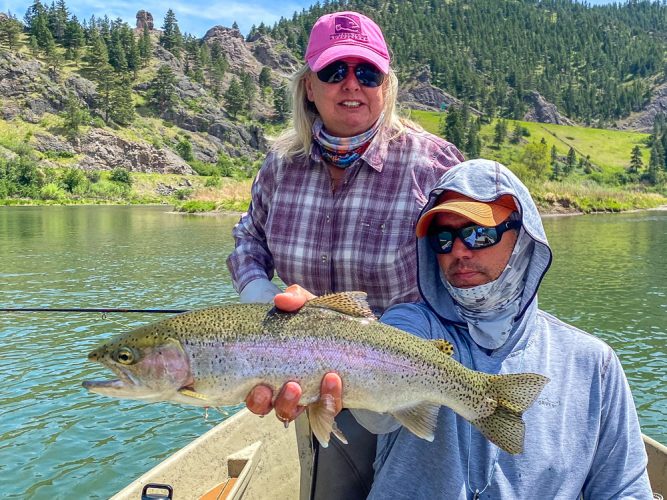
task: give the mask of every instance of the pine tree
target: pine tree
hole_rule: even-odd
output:
[[[68,137],[73,138],[77,137],[79,135],[81,126],[87,124],[90,120],[90,115],[86,107],[82,106],[77,97],[73,93],[68,93],[66,98],[65,109],[62,115],[63,119],[63,127]]]
[[[466,136],[464,149],[467,154],[468,158],[474,159],[475,158],[479,158],[481,152],[482,144],[479,134],[480,125],[478,120],[473,119],[470,120]]]
[[[132,87],[130,77],[125,75],[117,79],[111,93],[110,101],[111,107],[109,115],[110,119],[120,125],[129,125],[136,117],[134,104],[132,98]]]
[[[660,141],[654,141],[650,154],[650,158],[647,173],[647,179],[650,184],[655,185],[659,183],[660,179],[660,173],[664,166],[664,153]]]
[[[91,46],[87,54],[87,60],[92,70],[95,70],[109,64],[109,58],[106,44],[97,29],[94,29],[91,34]]]
[[[276,118],[278,122],[283,122],[287,117],[289,112],[288,93],[286,88],[283,84],[275,89],[273,100],[273,104],[276,114]]]
[[[113,67],[107,63],[105,63],[95,68],[95,78],[97,82],[97,107],[100,111],[105,122],[109,124],[112,105],[112,95],[114,88],[114,74]]]
[[[502,119],[497,121],[494,130],[494,143],[498,149],[505,140],[507,135],[507,121]]]
[[[236,118],[238,112],[246,107],[246,101],[243,89],[237,77],[233,77],[228,88],[224,94],[224,98],[226,110],[232,117]]]
[[[564,167],[564,173],[566,176],[571,174],[574,170],[577,164],[577,160],[576,153],[571,146],[567,155],[566,161]]]
[[[244,110],[249,111],[255,101],[257,94],[257,89],[250,73],[244,72],[241,75],[241,87],[243,91]]]
[[[13,16],[9,15],[6,17],[0,17],[0,47],[2,44],[6,44],[11,51],[16,48],[24,25]]]
[[[24,17],[24,24],[26,29],[30,34],[34,35],[33,26],[37,17],[48,14],[46,9],[40,0],[34,0],[33,4],[28,8]]]
[[[271,75],[272,74],[271,69],[267,66],[263,66],[258,78],[259,82],[259,84],[261,88],[270,87],[272,82],[270,81],[272,80]]]
[[[172,9],[169,9],[166,14],[159,41],[160,45],[172,53],[175,57],[179,58],[180,56],[181,50],[184,44],[183,36],[181,34],[176,17]]]
[[[49,28],[54,38],[57,42],[62,43],[64,39],[67,24],[69,17],[69,12],[65,4],[64,0],[58,0],[54,5],[53,2],[51,6],[48,10],[48,22]]]
[[[464,149],[465,131],[465,124],[462,118],[463,116],[461,111],[455,107],[451,107],[447,113],[445,118],[444,131],[443,129],[444,136],[448,141],[461,148]]]
[[[149,30],[147,25],[144,25],[143,31],[142,35],[138,44],[139,55],[141,62],[142,68],[147,66],[152,54],[152,44]]]
[[[65,29],[63,45],[66,47],[66,55],[67,59],[76,61],[78,67],[78,62],[80,51],[85,45],[85,36],[84,31],[77,18],[74,15],[71,20],[68,21]]]
[[[630,165],[627,171],[632,174],[636,174],[640,172],[643,168],[642,153],[639,145],[635,145],[631,153]]]
[[[170,66],[166,65],[162,65],[158,70],[156,76],[150,83],[150,89],[151,101],[161,113],[171,109],[176,102],[176,78],[174,73]]]

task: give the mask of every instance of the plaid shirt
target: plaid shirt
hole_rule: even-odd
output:
[[[359,161],[346,169],[342,184],[333,192],[328,168],[314,147],[309,157],[303,156],[284,161],[269,153],[253,184],[251,205],[232,231],[237,246],[226,261],[236,290],[240,291],[249,282],[258,278],[272,278],[275,270],[284,283],[300,285],[317,295],[334,292],[359,290],[367,292],[369,305],[376,311],[381,311],[393,304],[418,300],[415,237],[416,220],[428,197],[429,191],[447,169],[463,161],[462,155],[452,144],[429,133],[410,131],[390,141],[379,140],[379,133]]]

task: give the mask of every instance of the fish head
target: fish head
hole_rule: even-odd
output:
[[[158,324],[140,328],[127,334],[119,336],[104,343],[88,354],[88,359],[102,364],[115,373],[118,379],[101,381],[84,381],[83,386],[89,391],[108,396],[149,401],[165,401],[178,399],[177,391],[193,386],[194,380],[190,366],[190,361],[179,340],[171,336],[169,330]]]

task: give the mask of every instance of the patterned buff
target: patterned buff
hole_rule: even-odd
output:
[[[365,151],[373,138],[379,129],[383,120],[384,112],[372,127],[367,131],[352,137],[339,137],[333,136],[325,132],[323,123],[319,117],[314,121],[312,130],[313,134],[313,139],[319,147],[321,156],[328,162],[339,168],[346,168],[353,164]]]
[[[489,349],[496,349],[502,346],[508,339],[513,327],[515,317],[519,310],[526,274],[534,248],[534,242],[522,227],[507,265],[499,277],[495,280],[483,285],[469,288],[458,288],[451,285],[441,273],[441,280],[455,301],[457,312],[468,324],[469,333],[479,346]],[[516,220],[516,212],[510,218]]]

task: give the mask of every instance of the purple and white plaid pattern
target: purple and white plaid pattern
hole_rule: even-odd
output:
[[[252,187],[252,204],[232,231],[237,246],[226,261],[236,289],[240,291],[248,282],[261,277],[272,278],[275,269],[284,283],[301,285],[317,295],[341,291],[361,290],[367,292],[370,306],[379,312],[394,304],[418,300],[415,237],[416,220],[427,199],[429,191],[447,169],[463,161],[461,153],[451,144],[431,134],[411,131],[388,143],[377,136],[358,163],[348,168],[342,185],[333,193],[328,168],[314,150],[309,158],[300,157],[286,163],[269,154]]]

